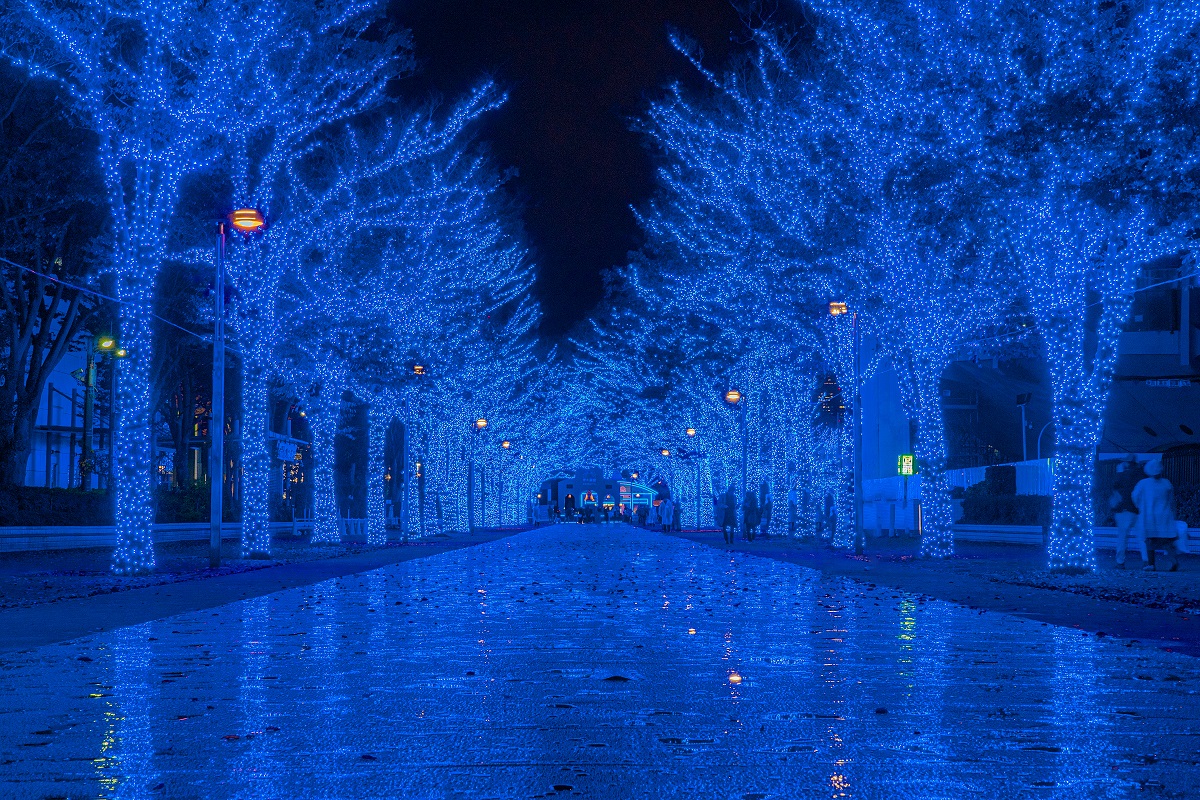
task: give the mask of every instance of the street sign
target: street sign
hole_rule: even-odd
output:
[[[902,476],[909,477],[915,475],[915,456],[912,454],[901,454],[898,458],[898,474]]]

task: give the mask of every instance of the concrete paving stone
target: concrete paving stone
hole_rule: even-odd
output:
[[[833,577],[793,564],[729,552],[623,526],[559,525],[427,558],[6,655],[0,663],[0,796],[27,798],[732,798],[1051,798],[1200,797],[1200,662],[1183,655]]]

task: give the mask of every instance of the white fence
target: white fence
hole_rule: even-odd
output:
[[[1053,459],[1040,459],[999,466],[1014,466],[1016,474],[1016,495],[1051,495],[1053,483]],[[899,501],[921,499],[921,476],[917,475],[906,479],[899,476],[864,480],[864,499],[869,502],[874,500]],[[967,488],[984,480],[987,466],[947,471],[947,480],[950,487]]]
[[[114,548],[116,543],[114,526],[78,527],[48,526],[44,527],[0,527],[0,553],[83,548]],[[154,540],[156,544],[179,542],[208,541],[210,536],[209,523],[173,523],[154,525]],[[294,522],[271,523],[272,536],[297,536],[312,529],[312,520],[299,519]],[[342,520],[342,534],[353,541],[366,541],[366,520]],[[241,535],[241,523],[223,523],[222,528],[222,540],[239,540]]]

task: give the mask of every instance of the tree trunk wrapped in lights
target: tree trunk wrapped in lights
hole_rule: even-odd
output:
[[[387,540],[386,521],[386,507],[384,493],[385,483],[384,478],[386,470],[385,453],[387,433],[393,418],[393,405],[389,398],[376,396],[368,409],[368,454],[367,479],[367,530],[368,544],[375,545],[385,544]]]
[[[0,43],[7,57],[38,76],[61,82],[72,96],[84,122],[97,133],[114,239],[113,269],[120,308],[121,347],[129,354],[121,363],[117,402],[119,406],[114,434],[117,543],[111,566],[118,575],[151,572],[155,564],[152,533],[154,514],[151,473],[154,464],[151,396],[153,291],[167,251],[167,237],[184,176],[206,165],[205,143],[211,131],[211,108],[201,89],[201,79],[225,53],[225,47],[202,22],[225,11],[198,0],[174,0],[166,4],[134,2],[115,5],[101,0],[84,0],[66,5],[50,0],[23,0],[0,7]]]
[[[311,403],[312,411],[309,415],[313,435],[312,456],[313,467],[314,523],[312,541],[323,543],[339,542],[341,537],[335,475],[335,445],[342,409],[342,399],[346,389],[345,366],[333,359],[316,364],[315,374],[317,381]]]
[[[1103,430],[1104,414],[1116,365],[1121,329],[1129,315],[1136,279],[1143,264],[1162,253],[1148,237],[1149,224],[1143,211],[1112,214],[1079,197],[1079,189],[1053,174],[1040,196],[1012,205],[1020,216],[1017,236],[1026,293],[1044,348],[1053,391],[1052,418],[1055,424],[1055,456],[1049,551],[1050,568],[1066,572],[1095,570],[1093,485],[1096,452]]]

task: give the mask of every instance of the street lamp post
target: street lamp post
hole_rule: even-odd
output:
[[[1051,421],[1046,423],[1040,431],[1036,443],[1037,460],[1041,460],[1041,446],[1042,438],[1047,430],[1053,425],[1053,421]]]
[[[729,389],[724,396],[725,402],[739,411],[739,424],[741,439],[741,492],[738,502],[738,511],[737,515],[739,531],[744,529],[745,500],[747,489],[747,464],[748,434],[746,412],[748,398],[740,391],[736,389]]]
[[[212,410],[210,422],[210,548],[209,559],[211,568],[220,567],[222,535],[224,473],[225,375],[225,271],[227,222],[221,219],[218,223],[216,246],[216,269],[214,297],[215,311],[213,346],[212,391]],[[263,230],[265,219],[258,210],[244,208],[233,211],[227,219],[231,225],[244,233],[248,234]]]
[[[94,468],[93,462],[94,458],[93,443],[96,366],[96,342],[94,337],[89,337],[84,375],[84,401],[82,450],[80,464],[80,490],[86,490],[90,489],[90,478]]]
[[[700,512],[701,506],[701,468],[699,458],[693,458],[693,462],[695,466],[695,522],[696,530],[699,531],[701,518]],[[694,438],[697,432],[694,427],[688,427],[685,432],[689,438]],[[699,455],[694,453],[693,456]]]
[[[1027,461],[1027,431],[1026,408],[1032,397],[1031,393],[1018,394],[1016,402],[1020,410],[1020,417],[1022,456],[1022,462]]]
[[[90,361],[85,379],[90,379],[92,414],[94,418],[95,368],[94,350],[106,353],[110,356],[109,391],[109,421],[107,445],[107,473],[105,488],[111,498],[113,496],[114,454],[115,449],[114,445],[117,416],[117,381],[118,359],[127,356],[127,350],[119,347],[115,338],[111,336],[102,336],[96,341],[95,348],[89,348]],[[89,427],[94,424],[94,419],[89,421],[88,396],[85,388],[85,460],[90,461],[86,453],[91,450]],[[87,488],[86,482],[82,488]]]
[[[470,535],[474,535],[475,531],[474,497],[475,493],[475,455],[476,439],[478,435],[488,424],[486,418],[478,418],[472,425],[471,444],[470,448],[467,491],[468,497],[468,531]]]
[[[224,375],[225,371],[224,318],[226,225],[223,221],[218,223],[216,250],[215,314],[213,346],[212,387],[212,411],[210,419],[210,459],[209,472],[210,494],[210,568],[220,567],[222,535],[224,464],[223,454],[224,422]]]
[[[498,484],[497,499],[498,521],[500,527],[504,527],[504,519],[503,515],[505,506],[504,501],[504,491],[505,487],[504,480],[504,471],[506,464],[506,460],[502,457],[498,470]],[[511,441],[505,440],[501,442],[501,449],[507,453],[511,448]]]
[[[695,520],[696,530],[700,530],[701,512],[701,459],[707,458],[707,453],[694,450],[688,450],[680,448],[677,452],[681,460],[694,465],[695,473]],[[696,429],[689,426],[686,430],[686,435],[690,438],[696,437]]]
[[[861,334],[857,311],[852,314],[853,336],[854,384],[855,391],[853,407],[854,419],[854,467],[855,555],[863,555],[865,546],[863,493],[862,426],[862,387],[860,357],[861,345]]]
[[[857,311],[850,311],[846,302],[829,302],[829,314],[835,317],[849,313],[851,317],[853,386],[854,390],[851,406],[853,430],[852,472],[853,476],[854,536],[854,550],[856,555],[862,555],[864,550],[863,501],[862,427],[861,422],[862,413],[860,359],[860,329]]]
[[[411,425],[406,422],[403,428],[403,443],[401,461],[405,478],[400,497],[400,516],[403,542],[408,543],[410,532],[410,491],[417,492],[419,536],[424,534],[423,482],[422,477],[421,462],[417,460],[412,480],[417,486],[410,486],[408,467],[411,435]],[[412,367],[412,374],[419,379],[427,374],[426,366],[415,363]],[[419,389],[416,393],[419,416],[421,393]]]

